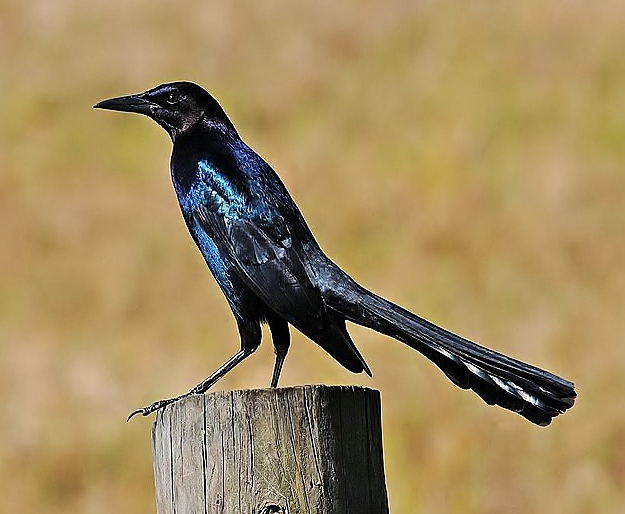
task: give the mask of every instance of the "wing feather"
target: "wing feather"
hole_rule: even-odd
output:
[[[227,255],[235,265],[239,275],[256,295],[272,309],[303,331],[314,334],[323,330],[328,322],[321,296],[310,280],[301,255],[293,248],[286,224],[282,223],[282,228],[278,234],[270,234],[263,227],[264,223],[259,223],[249,218],[224,216],[201,205],[195,212],[195,218],[198,223],[213,239],[221,251]]]

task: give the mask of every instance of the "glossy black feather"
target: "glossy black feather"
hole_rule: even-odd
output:
[[[220,368],[186,395],[157,402],[137,411],[145,415],[184,396],[203,392],[256,349],[260,343],[260,323],[267,322],[271,329],[276,355],[272,384],[276,386],[289,345],[287,324],[291,324],[319,345],[351,372],[371,372],[346,330],[345,319],[371,328],[405,343],[430,359],[459,387],[474,390],[487,404],[495,404],[520,414],[536,424],[544,425],[573,405],[576,394],[572,383],[550,373],[471,342],[431,323],[359,286],[322,252],[288,191],[271,167],[242,140],[223,110],[211,95],[195,84],[178,82],[159,86],[143,93],[100,102],[96,107],[141,113],[151,117],[168,132],[174,144],[171,161],[172,180],[187,227],[232,309],[241,336],[241,350]]]

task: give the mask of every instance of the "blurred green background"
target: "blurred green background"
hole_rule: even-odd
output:
[[[136,116],[94,111],[91,106],[100,99],[143,90],[169,80],[188,79],[202,84],[220,100],[246,140],[276,168],[298,202],[324,249],[362,284],[465,336],[575,380],[580,396],[575,408],[543,430],[513,414],[485,406],[475,395],[457,390],[431,363],[400,344],[354,326],[351,333],[374,371],[374,379],[349,374],[317,347],[296,333],[281,385],[322,382],[371,386],[382,391],[387,484],[393,513],[616,513],[625,505],[625,177],[625,4],[617,1],[583,2],[236,1],[4,1],[0,2],[0,468],[1,513],[154,513],[149,419],[124,420],[133,408],[187,390],[238,349],[236,330],[227,306],[183,226],[168,175],[169,139],[154,123]],[[219,388],[265,387],[274,361],[267,339],[257,354],[220,383]]]

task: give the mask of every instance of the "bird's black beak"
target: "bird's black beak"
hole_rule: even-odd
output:
[[[152,114],[154,107],[158,107],[156,104],[146,99],[140,94],[138,95],[132,95],[114,98],[102,101],[93,106],[95,108],[118,111],[131,112],[147,115]]]

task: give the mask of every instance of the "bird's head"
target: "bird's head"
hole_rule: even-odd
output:
[[[173,141],[181,134],[197,124],[203,122],[217,124],[234,131],[234,127],[217,101],[205,90],[196,84],[189,82],[174,82],[160,85],[142,93],[105,100],[96,104],[95,108],[138,113],[146,115],[155,121],[167,131]]]

